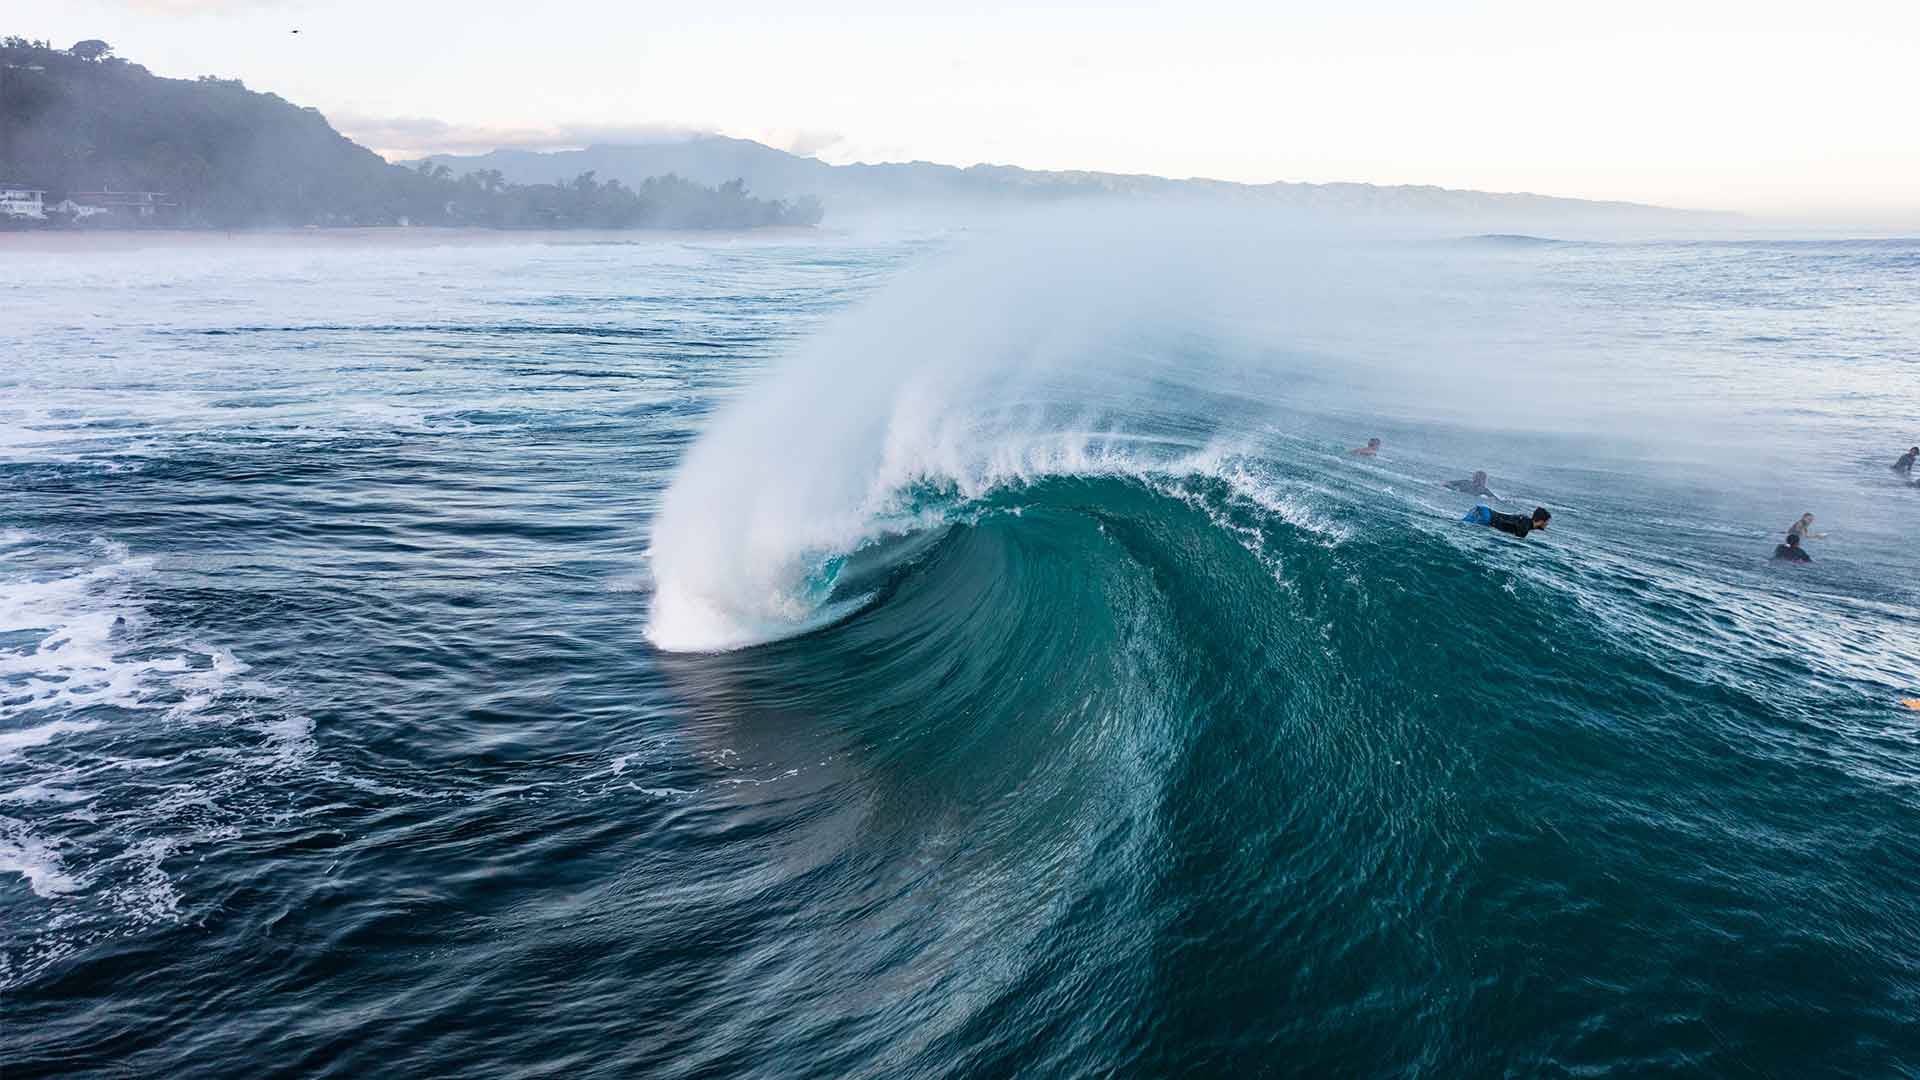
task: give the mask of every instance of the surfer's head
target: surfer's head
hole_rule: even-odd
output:
[[[1801,536],[1797,533],[1789,533],[1785,539],[1786,545],[1793,548],[1799,548],[1801,541]]]
[[[1488,478],[1488,474],[1483,470],[1477,470],[1472,475],[1472,482],[1478,485],[1484,485]]]
[[[1378,437],[1370,437],[1366,444],[1369,449],[1377,449],[1381,446],[1382,440]]]
[[[1536,507],[1533,511],[1531,521],[1532,528],[1537,530],[1546,528],[1551,517],[1550,511],[1543,507]]]

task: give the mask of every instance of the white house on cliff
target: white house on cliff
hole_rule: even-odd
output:
[[[44,219],[46,215],[44,199],[47,191],[19,186],[0,184],[0,217],[13,218]]]

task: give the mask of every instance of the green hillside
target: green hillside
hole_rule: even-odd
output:
[[[711,188],[666,176],[630,187],[585,176],[563,184],[508,185],[496,173],[454,178],[445,168],[418,170],[394,165],[336,132],[319,112],[217,77],[167,79],[112,55],[103,42],[83,42],[66,51],[13,36],[0,43],[0,183],[47,189],[55,200],[71,192],[119,190],[164,191],[173,205],[158,221],[184,226],[445,224],[509,227],[634,227],[723,228],[814,223],[820,216],[817,202],[786,203],[753,198],[738,183]]]

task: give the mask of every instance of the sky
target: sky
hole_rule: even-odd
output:
[[[634,0],[63,0],[15,7],[0,31],[65,45],[96,36],[161,76],[229,76],[322,111],[343,132],[393,158],[514,146],[547,150],[705,130],[754,139],[833,162],[922,160],[1269,181],[1408,183],[1635,201],[1806,218],[1920,221],[1920,2],[1637,0],[1577,4],[1508,0],[1293,2],[980,2],[937,7],[896,0],[733,0],[717,4]]]

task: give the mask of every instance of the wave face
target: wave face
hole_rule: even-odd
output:
[[[531,244],[239,252],[218,266],[148,250],[135,271],[77,258],[0,271],[24,304],[2,318],[0,495],[0,1062],[41,1074],[510,1076],[1867,1075],[1913,1071],[1920,747],[1901,697],[1920,696],[1913,496],[1870,450],[1909,445],[1913,244],[1486,244],[1262,225],[1195,214],[1150,220],[1085,217],[982,234],[554,248]],[[1523,543],[1458,521],[1472,502],[1439,482],[1486,468],[1503,508],[1551,505],[1553,528]],[[1773,536],[1804,509],[1820,514],[1811,567],[1770,567]],[[161,310],[131,301],[158,283],[187,301]],[[430,275],[441,310],[422,321],[412,289]]]
[[[1159,366],[1155,348],[1177,323],[1167,299],[1086,248],[1069,242],[1050,249],[1046,268],[1018,262],[999,249],[952,258],[894,287],[805,345],[745,398],[723,413],[686,457],[656,519],[649,556],[656,584],[648,635],[658,646],[675,650],[721,650],[788,636],[858,604],[839,583],[845,560],[881,542],[940,527],[997,487],[1046,476],[1158,472],[1191,434],[1122,428]],[[1058,291],[1029,288],[1036,275],[1061,283]]]

